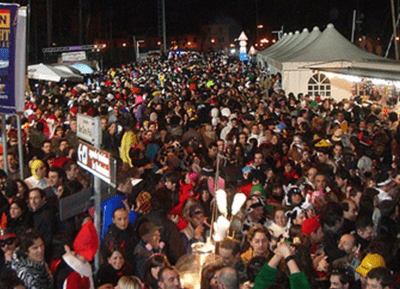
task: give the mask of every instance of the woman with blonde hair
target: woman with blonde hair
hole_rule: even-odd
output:
[[[138,277],[134,276],[122,276],[119,280],[117,286],[116,285],[115,289],[142,289],[143,287],[142,283]]]

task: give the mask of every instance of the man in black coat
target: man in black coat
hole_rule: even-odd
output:
[[[37,188],[33,188],[35,189],[30,190],[28,203],[29,207],[32,212],[33,224],[34,228],[38,230],[45,244],[46,249],[46,253],[51,251],[51,249],[49,250],[52,239],[55,232],[55,218],[54,211],[46,200],[46,194],[44,190]]]

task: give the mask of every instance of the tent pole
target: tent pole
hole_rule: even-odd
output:
[[[354,9],[353,14],[352,29],[351,42],[354,43],[355,31],[356,15],[357,11],[355,10]]]
[[[9,172],[8,167],[8,160],[7,147],[7,143],[6,124],[6,114],[2,113],[4,114],[1,114],[2,120],[2,135],[3,153],[4,170],[7,175],[8,175]]]
[[[398,60],[399,60],[399,55],[397,39],[397,33],[396,22],[395,13],[394,0],[391,0],[391,9],[392,15],[393,33],[394,42],[395,54],[395,59]]]
[[[23,146],[22,130],[21,123],[21,116],[18,114],[16,114],[17,121],[18,135],[18,149],[19,161],[20,179],[23,180],[24,180],[24,165]]]

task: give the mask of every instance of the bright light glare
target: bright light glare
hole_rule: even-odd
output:
[[[234,48],[230,50],[230,53],[233,54],[236,52],[236,48],[235,50]]]

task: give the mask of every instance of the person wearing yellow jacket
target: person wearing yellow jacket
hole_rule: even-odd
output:
[[[121,158],[124,163],[128,163],[130,167],[133,167],[132,161],[130,157],[129,156],[129,152],[131,148],[132,145],[134,145],[138,144],[137,137],[135,133],[134,132],[134,126],[135,125],[131,124],[126,129],[123,135],[121,142],[121,147],[120,156]]]

